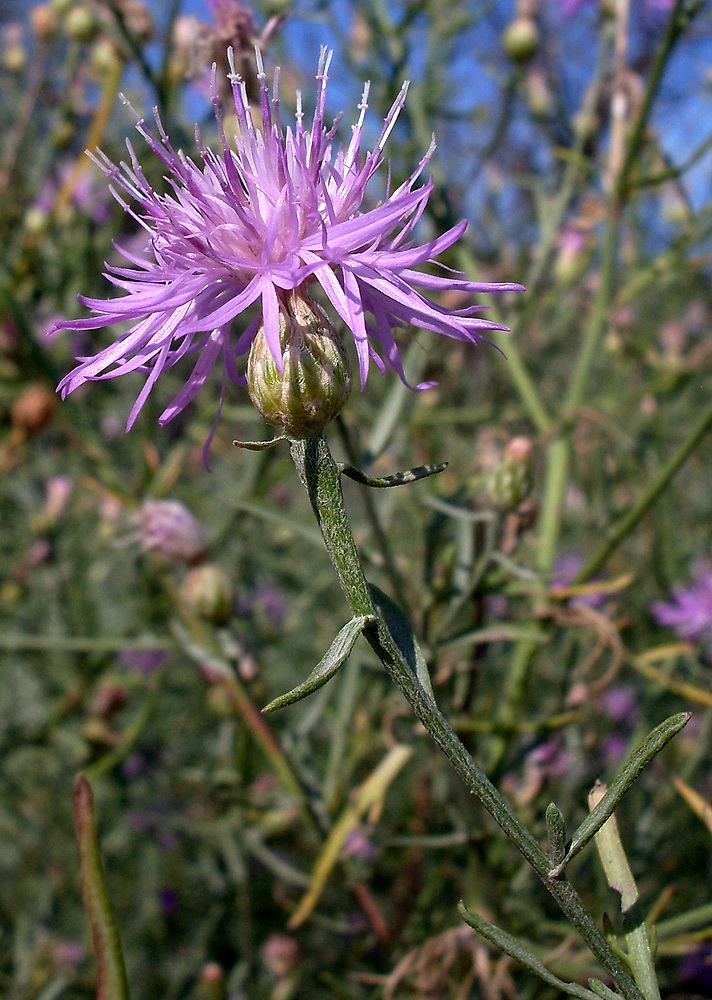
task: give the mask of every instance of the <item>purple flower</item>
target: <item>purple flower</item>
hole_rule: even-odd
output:
[[[673,587],[673,599],[669,602],[656,602],[650,607],[658,625],[671,627],[682,640],[703,643],[707,648],[707,658],[712,661],[712,565],[706,561],[700,561],[693,568],[693,582],[687,587],[677,586]]]
[[[107,266],[106,279],[127,294],[107,300],[79,297],[95,316],[56,324],[59,329],[92,330],[128,320],[130,328],[93,357],[87,357],[59,383],[63,398],[87,382],[139,371],[148,376],[127,420],[130,429],[160,374],[189,355],[197,359],[182,389],[158,418],[167,424],[191,402],[215,365],[222,366],[223,385],[216,417],[217,423],[227,379],[245,384],[235,359],[247,352],[260,326],[281,372],[280,319],[291,290],[316,283],[354,338],[363,388],[372,360],[381,371],[391,368],[406,382],[393,331],[411,324],[463,341],[479,343],[483,331],[503,328],[478,317],[482,305],[449,311],[422,294],[453,290],[467,293],[521,290],[521,285],[473,282],[459,274],[431,275],[414,269],[432,262],[459,239],[466,227],[464,220],[440,236],[419,245],[413,236],[432,189],[432,180],[415,187],[435,147],[431,147],[409,178],[369,211],[362,208],[367,185],[383,162],[383,149],[406,99],[406,84],[396,99],[370,152],[361,152],[369,86],[365,87],[348,147],[334,146],[336,123],[329,129],[324,125],[327,75],[332,55],[323,48],[319,63],[316,107],[310,128],[305,127],[300,95],[297,99],[296,125],[282,128],[276,71],[270,97],[259,52],[257,56],[262,126],[255,126],[244,81],[235,71],[232,53],[228,53],[238,130],[233,149],[228,146],[217,96],[216,70],[213,66],[212,93],[221,146],[217,153],[196,140],[202,163],[174,150],[155,110],[156,138],[136,114],[136,128],[166,169],[170,190],[164,195],[152,189],[128,140],[130,164],[115,165],[99,150],[94,162],[137,203],[130,208],[112,187],[115,197],[150,235],[150,252],[145,256],[121,250],[131,267]],[[232,332],[232,321],[255,303],[257,312],[239,333]]]
[[[169,500],[146,500],[141,506],[134,519],[137,526],[137,537],[143,550],[156,552],[170,562],[183,562],[189,565],[195,565],[205,558],[207,547],[205,538],[200,524],[181,502]]]

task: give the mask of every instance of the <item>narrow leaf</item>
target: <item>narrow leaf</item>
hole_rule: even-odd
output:
[[[378,478],[371,477],[352,466],[339,463],[338,468],[342,474],[359,483],[374,488],[389,488],[407,484],[441,473],[446,468],[448,463],[440,463],[421,466],[386,477]]]
[[[565,855],[565,840],[566,840],[564,819],[561,812],[554,802],[550,802],[546,810],[546,817],[547,833],[549,849],[549,855],[553,865],[559,864],[563,859]]]
[[[91,931],[98,967],[96,1000],[130,1000],[118,928],[109,896],[99,844],[93,796],[90,784],[82,773],[75,778],[73,797],[75,825],[79,852],[80,877],[84,904]]]
[[[490,923],[471,911],[461,902],[457,907],[464,921],[486,940],[514,959],[545,982],[570,995],[587,1000],[598,1000],[597,994],[575,983],[563,981],[548,970],[541,960],[512,935]]]
[[[609,886],[620,895],[627,963],[630,967],[637,985],[646,1000],[660,1000],[660,993],[655,971],[651,941],[639,902],[638,889],[619,834],[616,817],[612,814],[595,835],[595,844]],[[589,806],[594,809],[606,794],[605,785],[597,783],[589,797]]]
[[[638,899],[638,892],[634,877],[620,838],[615,815],[611,815],[595,836],[595,844],[609,887],[620,894],[622,912],[626,913],[634,906]],[[589,796],[589,807],[594,808],[605,796],[606,786],[597,782]]]
[[[620,801],[646,766],[689,721],[690,713],[679,713],[670,717],[654,729],[640,746],[633,752],[600,801],[591,811],[572,836],[570,845],[564,860],[550,872],[550,877],[555,877],[561,874],[566,864],[579,853],[612,814]]]
[[[377,618],[367,615],[354,618],[342,627],[325,655],[319,662],[305,681],[290,691],[276,698],[263,708],[262,712],[271,712],[295,703],[316,691],[330,680],[349,656],[358,637],[367,625],[374,624]]]
[[[399,650],[428,696],[434,701],[434,695],[428,667],[411,625],[406,616],[390,597],[373,584],[368,584],[372,599]]]
[[[588,981],[588,985],[595,994],[603,1000],[620,1000],[620,996],[599,980],[591,977]]]
[[[263,451],[271,448],[283,441],[287,440],[286,436],[282,435],[266,441],[243,441],[233,440],[233,445],[240,448],[253,451]]]

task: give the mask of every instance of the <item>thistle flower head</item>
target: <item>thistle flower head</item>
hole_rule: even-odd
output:
[[[166,500],[145,500],[135,517],[137,532],[136,537],[144,551],[153,551],[171,563],[183,562],[189,565],[195,565],[204,559],[207,549],[206,541],[200,524],[185,506],[178,501]]]
[[[426,295],[452,289],[468,293],[519,290],[521,285],[473,282],[458,274],[431,274],[416,270],[453,245],[466,229],[464,221],[428,242],[418,243],[414,235],[432,189],[432,180],[415,186],[432,153],[433,144],[410,177],[370,210],[363,206],[367,185],[383,162],[385,144],[404,104],[407,85],[396,99],[370,152],[361,152],[369,91],[366,85],[348,146],[335,146],[336,125],[325,126],[326,82],[332,54],[323,49],[318,63],[316,107],[309,127],[298,94],[295,125],[284,128],[281,119],[278,69],[270,93],[258,50],[261,128],[255,124],[244,81],[236,72],[229,52],[237,131],[231,145],[224,131],[213,67],[213,101],[221,146],[216,153],[196,137],[200,161],[174,149],[155,110],[156,136],[136,114],[136,129],[164,166],[170,189],[164,194],[152,189],[128,140],[130,163],[114,164],[100,151],[94,159],[112,182],[112,193],[150,236],[150,249],[145,257],[121,250],[131,267],[107,266],[106,278],[125,294],[107,300],[79,297],[95,315],[58,323],[54,329],[91,330],[128,320],[129,329],[92,357],[85,357],[59,384],[63,397],[87,382],[139,371],[147,378],[129,415],[127,429],[131,427],[160,374],[188,356],[195,362],[181,390],[158,419],[164,425],[190,404],[215,365],[222,367],[223,385],[217,410],[218,419],[227,380],[245,383],[236,359],[247,352],[260,329],[278,370],[284,369],[279,329],[293,289],[310,286],[320,288],[326,303],[354,339],[362,388],[372,361],[382,372],[391,368],[405,381],[394,330],[412,325],[476,344],[487,330],[502,328],[479,317],[481,305],[449,311]],[[255,314],[237,331],[232,322],[253,305]],[[134,204],[123,201],[121,188]]]

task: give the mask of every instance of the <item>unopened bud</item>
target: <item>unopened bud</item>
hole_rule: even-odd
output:
[[[45,487],[45,502],[42,509],[31,521],[31,527],[36,533],[44,535],[51,535],[55,530],[61,517],[69,502],[74,486],[73,480],[69,476],[57,475],[48,480]]]
[[[67,36],[76,42],[85,43],[93,40],[98,32],[99,26],[95,15],[91,9],[84,5],[75,5],[66,14],[63,27]]]
[[[343,342],[323,310],[301,287],[292,291],[280,308],[279,325],[279,339],[283,369],[281,373],[268,345],[263,326],[257,333],[249,355],[247,371],[248,388],[252,400],[267,422],[279,428],[289,437],[299,439],[319,434],[344,406],[351,391],[350,365]]]
[[[300,958],[299,946],[295,938],[283,933],[275,933],[268,938],[261,948],[261,957],[266,969],[277,979],[285,978],[296,966]]]
[[[13,426],[28,435],[38,433],[51,419],[57,407],[57,397],[49,385],[39,382],[30,385],[15,402],[11,411],[11,421]]]
[[[568,229],[563,231],[559,238],[557,254],[553,266],[553,275],[559,284],[567,286],[580,278],[585,271],[588,260],[585,250],[585,237],[582,232],[572,229]]]
[[[500,459],[491,469],[486,482],[486,486],[490,497],[496,506],[504,510],[514,510],[520,505],[530,492],[532,485],[532,458],[533,446],[529,439],[522,437],[514,437],[506,446]]]
[[[540,38],[539,30],[533,17],[517,16],[505,29],[502,36],[502,44],[504,51],[508,57],[517,62],[525,62],[532,58],[538,50]]]
[[[144,551],[153,551],[169,562],[183,562],[192,566],[205,558],[207,547],[202,528],[196,519],[184,505],[177,501],[163,500],[148,500],[143,503],[135,518],[138,529],[138,538]]]
[[[195,992],[195,1000],[225,1000],[226,994],[226,981],[225,974],[221,966],[214,962],[209,962],[201,970],[197,986]]]
[[[101,79],[117,71],[123,63],[123,58],[119,50],[112,40],[108,38],[100,38],[92,45],[89,63],[92,71],[95,76]]]
[[[22,25],[18,22],[11,22],[3,27],[0,36],[0,51],[2,68],[9,73],[18,74],[24,70],[27,59],[27,54],[24,43]]]
[[[59,17],[57,11],[48,4],[38,4],[30,10],[30,21],[34,35],[38,40],[47,41],[55,37],[58,29],[59,21]]]
[[[197,617],[216,625],[224,625],[230,620],[233,607],[233,596],[231,584],[225,572],[217,565],[205,563],[190,570],[181,583],[181,596],[188,610]]]

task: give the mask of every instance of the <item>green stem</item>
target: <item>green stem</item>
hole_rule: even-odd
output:
[[[129,993],[118,927],[110,900],[100,849],[93,796],[89,782],[83,774],[78,774],[74,784],[74,812],[80,863],[80,874],[83,899],[97,958],[97,1000],[129,1000]]]
[[[656,479],[652,482],[639,499],[612,529],[610,535],[585,563],[574,579],[574,584],[587,580],[603,566],[609,557],[625,539],[654,504],[678,471],[695,449],[712,425],[712,403],[710,403],[691,432],[687,439],[661,470]]]
[[[567,161],[556,196],[542,214],[540,239],[536,254],[524,280],[526,288],[526,304],[513,324],[512,331],[499,333],[496,338],[507,359],[507,368],[526,411],[539,433],[546,435],[551,432],[552,420],[521,354],[518,345],[520,337],[529,327],[538,307],[540,294],[547,280],[556,248],[556,241],[587,163],[584,153],[589,123],[595,116],[607,76],[608,53],[611,45],[610,31],[605,31],[595,77],[586,95],[580,114],[582,124]],[[465,260],[460,262],[464,270],[473,272],[473,261]]]
[[[621,168],[613,182],[602,252],[600,281],[589,321],[585,330],[569,387],[560,414],[562,428],[549,444],[538,543],[537,564],[542,581],[534,596],[534,607],[538,608],[551,571],[560,533],[562,504],[565,491],[571,450],[570,425],[588,390],[592,370],[599,352],[614,292],[621,214],[629,192],[629,179],[645,139],[651,109],[675,44],[689,21],[701,8],[698,0],[683,14],[684,0],[677,0],[648,78],[645,96],[628,138]],[[672,462],[621,523],[611,537],[585,566],[576,580],[585,579],[600,566],[659,495],[667,480],[687,457],[686,453],[674,467]],[[502,720],[511,720],[523,699],[536,646],[526,641],[516,646],[499,711]],[[532,401],[530,391],[519,370],[524,364],[515,356],[514,380],[527,410],[540,432],[548,429],[542,418],[542,412]],[[496,741],[491,750],[495,764],[504,750]],[[545,272],[537,269],[535,289]],[[560,211],[568,203],[562,198],[557,207]],[[572,165],[570,176],[572,183],[575,176]],[[696,430],[701,434],[707,426],[700,430],[703,420]]]
[[[551,860],[470,755],[434,702],[424,690],[377,610],[363,572],[344,507],[340,475],[324,437],[314,437],[304,440],[292,441],[290,447],[299,477],[306,490],[327,549],[354,616],[374,616],[377,622],[365,629],[363,634],[426,730],[443,751],[457,772],[532,867],[627,1000],[642,1000],[638,988],[599,930],[573,886],[564,878],[550,878]]]

